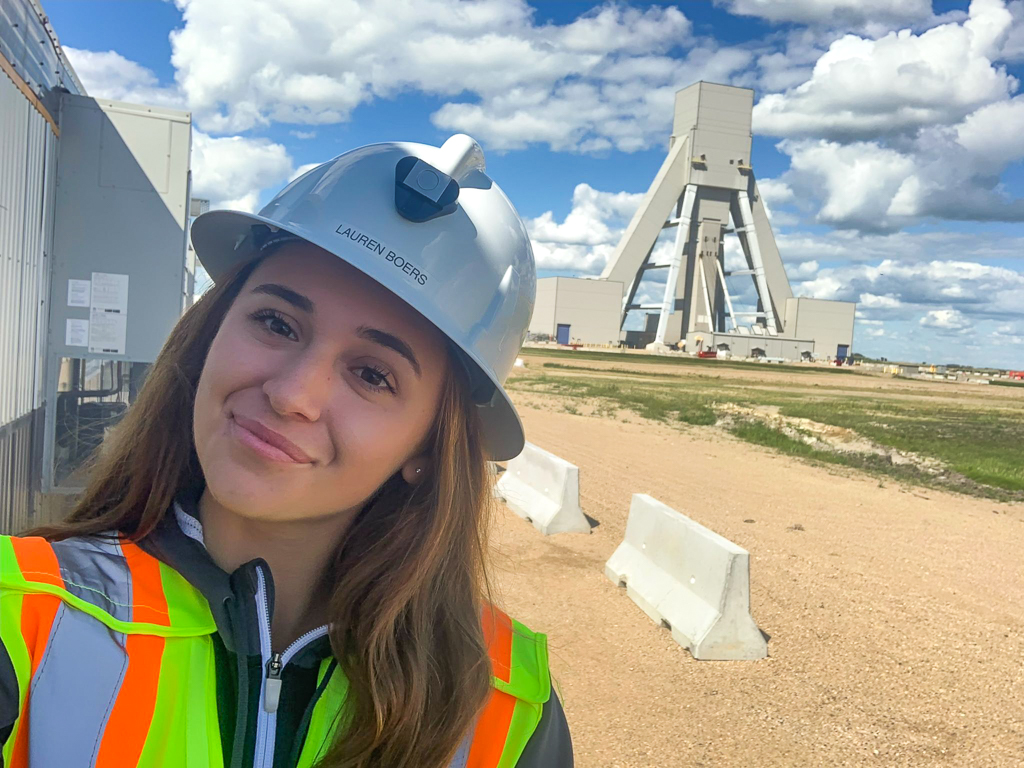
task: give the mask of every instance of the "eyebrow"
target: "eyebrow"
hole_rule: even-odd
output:
[[[362,338],[393,350],[405,358],[411,364],[417,376],[421,377],[421,369],[418,361],[410,346],[400,338],[390,333],[378,329],[365,326],[360,326],[357,330],[357,335]]]
[[[413,368],[419,378],[422,374],[420,365],[410,346],[400,338],[392,334],[382,330],[366,326],[361,326],[356,330],[359,337],[395,351],[407,360]],[[309,298],[283,285],[274,283],[260,284],[251,293],[260,293],[276,296],[298,308],[310,314],[315,314],[315,305]]]
[[[309,314],[314,314],[315,310],[314,303],[307,297],[297,292],[282,285],[273,283],[262,284],[253,289],[252,293],[261,293],[276,296],[291,304],[295,307]]]

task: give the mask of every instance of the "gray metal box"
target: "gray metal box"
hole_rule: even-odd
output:
[[[47,411],[43,463],[43,491],[79,489],[73,475],[79,456],[74,450],[70,466],[61,456],[69,441],[79,440],[83,422],[76,416],[88,405],[90,435],[83,445],[90,448],[110,425],[103,418],[117,419],[137,392],[147,365],[153,361],[183,310],[183,288],[187,283],[186,238],[189,208],[190,113],[68,94],[61,99],[60,130],[46,378]],[[55,473],[55,463],[69,471]]]

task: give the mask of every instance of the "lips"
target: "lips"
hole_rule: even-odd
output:
[[[314,459],[292,442],[279,433],[265,426],[259,422],[237,414],[231,415],[237,425],[263,443],[284,454],[284,456],[275,456],[273,451],[260,451],[266,454],[272,454],[268,457],[286,461],[285,456],[295,463],[304,464],[314,463]]]

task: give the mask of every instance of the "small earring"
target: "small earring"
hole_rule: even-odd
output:
[[[417,467],[415,470],[415,474],[418,475],[422,473],[423,469],[422,467]]]

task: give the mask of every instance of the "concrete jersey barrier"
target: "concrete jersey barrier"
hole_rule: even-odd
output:
[[[749,581],[749,552],[646,494],[633,494],[625,538],[607,562],[604,573],[616,584],[626,587],[628,595],[653,621],[668,625],[676,642],[689,649],[695,659],[710,660],[760,659],[767,656],[767,643],[750,614]]]
[[[590,532],[590,525],[580,507],[579,498],[579,472],[578,467],[539,447],[527,442],[521,454],[508,462],[506,471],[502,474],[495,487],[495,492],[515,513],[531,522],[544,535],[566,532]]]

